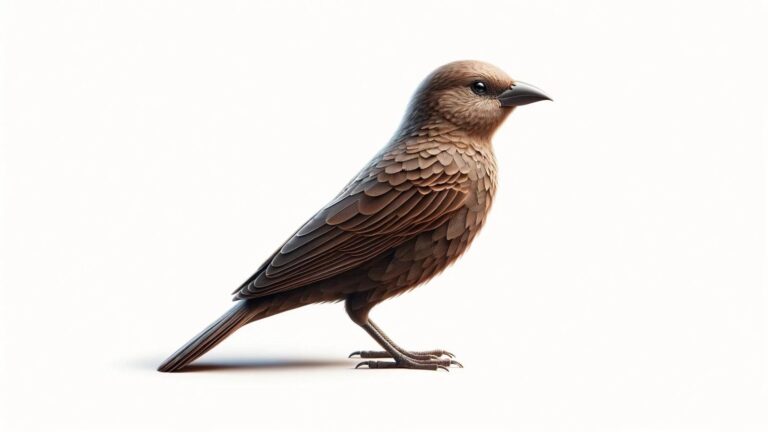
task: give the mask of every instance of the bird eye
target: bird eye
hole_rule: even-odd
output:
[[[481,81],[475,81],[470,86],[473,92],[478,95],[483,95],[487,93],[487,87],[485,83]]]

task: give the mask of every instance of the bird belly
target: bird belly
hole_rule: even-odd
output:
[[[443,271],[464,253],[482,227],[485,219],[486,209],[463,207],[435,229],[423,232],[375,260],[369,268],[366,278],[371,282],[369,301],[381,301],[408,291],[426,282]]]

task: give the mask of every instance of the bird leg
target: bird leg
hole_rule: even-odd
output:
[[[363,358],[391,358],[395,361],[384,361],[368,360],[357,364],[356,368],[367,366],[372,369],[385,368],[401,368],[435,370],[440,369],[446,370],[453,365],[461,366],[458,362],[449,358],[442,358],[441,355],[448,352],[441,350],[418,352],[410,352],[401,348],[396,344],[377,326],[368,318],[368,313],[375,303],[369,302],[364,296],[352,296],[345,301],[346,310],[351,320],[363,328],[385,351],[363,351],[353,353],[350,357],[358,354]]]
[[[368,323],[376,332],[401,354],[415,360],[429,360],[438,359],[445,355],[451,359],[455,357],[452,353],[442,349],[438,349],[423,351],[410,351],[403,348],[398,345],[383,332],[376,324],[369,320]],[[358,355],[362,358],[392,358],[393,356],[387,351],[356,351],[350,354],[350,358]],[[463,367],[459,362],[454,360],[450,364]]]
[[[361,362],[356,365],[356,368],[366,366],[371,369],[388,368],[403,368],[433,370],[442,369],[447,370],[448,367],[453,365],[462,366],[457,361],[430,354],[416,354],[403,350],[394,344],[373,322],[369,321],[360,325],[386,350],[382,352],[360,352],[361,358],[391,358],[395,361],[380,361],[370,360]],[[371,354],[375,355],[380,354],[378,357],[370,357]],[[366,357],[363,357],[363,353],[366,353]]]

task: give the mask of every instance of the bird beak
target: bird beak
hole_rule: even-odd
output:
[[[519,81],[511,85],[510,89],[506,90],[497,97],[500,102],[502,107],[511,107],[523,105],[545,100],[553,100],[539,89],[531,85]]]

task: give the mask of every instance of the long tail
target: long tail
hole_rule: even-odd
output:
[[[236,305],[173,354],[160,365],[157,370],[161,372],[173,372],[178,371],[211,349],[242,326],[250,322],[261,312],[263,308],[256,305],[250,301],[239,301]]]

